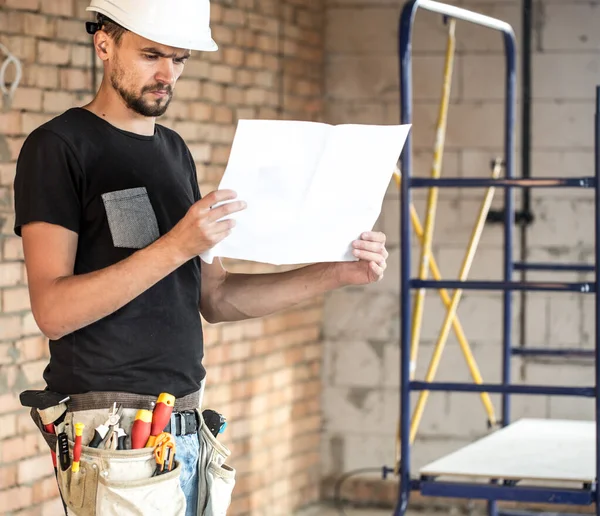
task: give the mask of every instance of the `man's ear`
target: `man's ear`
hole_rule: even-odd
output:
[[[99,30],[94,35],[94,43],[97,55],[101,60],[105,61],[109,58],[112,42],[110,38],[106,32]]]

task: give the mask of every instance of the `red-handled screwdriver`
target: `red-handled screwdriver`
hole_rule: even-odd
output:
[[[57,474],[57,463],[56,452],[53,450],[51,450],[51,454],[53,466],[54,468],[55,474]],[[54,424],[50,423],[43,426],[47,433],[55,434],[55,429]]]
[[[144,448],[150,435],[152,418],[152,413],[150,410],[140,409],[137,413],[133,422],[131,432],[131,449],[139,449]]]
[[[150,436],[146,444],[146,447],[153,447],[156,441],[156,439],[163,431],[170,419],[173,409],[176,397],[168,393],[161,393],[158,398],[152,414],[152,419]]]
[[[75,423],[75,438],[73,450],[73,454],[72,473],[77,473],[80,468],[80,460],[82,444],[82,436],[84,428],[84,423]]]

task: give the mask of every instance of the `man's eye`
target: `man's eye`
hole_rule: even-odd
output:
[[[144,57],[149,60],[157,60],[158,58],[158,56],[153,54],[145,54]]]
[[[180,59],[176,59],[173,61],[177,64],[185,64],[187,60],[187,58],[178,58]]]

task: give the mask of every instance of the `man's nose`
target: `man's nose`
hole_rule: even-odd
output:
[[[171,59],[161,59],[161,63],[160,68],[156,75],[157,81],[164,84],[173,85],[176,77],[175,73],[174,64]]]

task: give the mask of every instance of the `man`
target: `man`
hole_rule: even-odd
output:
[[[155,122],[166,111],[191,50],[212,51],[217,48],[211,37],[208,20],[208,0],[180,0],[175,5],[163,1],[93,0],[89,9],[97,12],[97,24],[87,24],[98,56],[104,64],[104,77],[96,97],[86,106],[71,109],[34,131],[28,138],[19,157],[15,183],[16,233],[22,237],[33,314],[42,332],[49,338],[51,356],[44,377],[50,391],[72,395],[105,391],[155,396],[166,391],[181,399],[201,391],[205,375],[200,313],[211,323],[265,316],[341,286],[374,283],[382,278],[388,255],[383,234],[369,231],[353,244],[358,261],[312,265],[284,273],[253,275],[227,273],[217,259],[211,265],[201,262],[198,256],[229,235],[234,223],[226,217],[246,207],[231,191],[212,191],[201,198],[192,156],[180,136]],[[198,434],[183,431],[177,437],[177,456],[183,467],[180,480],[187,502],[187,514],[196,514]]]

